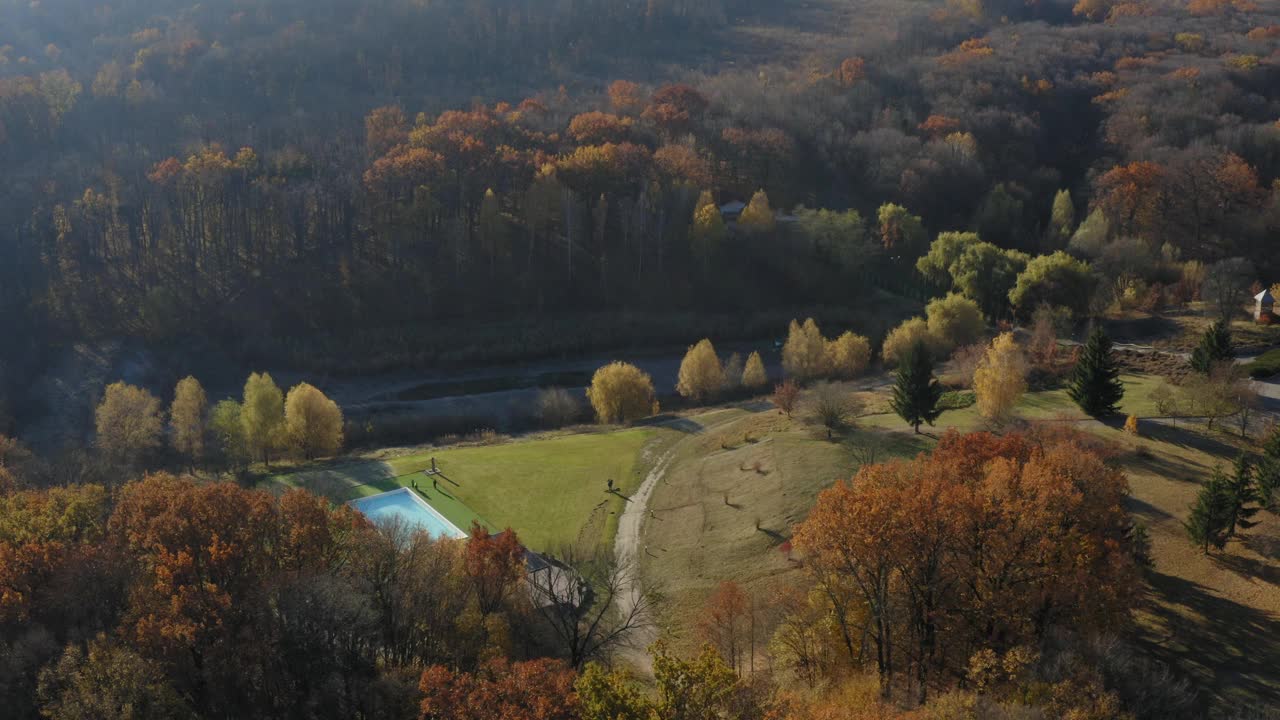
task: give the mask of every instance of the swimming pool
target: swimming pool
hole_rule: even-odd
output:
[[[390,521],[397,521],[420,528],[436,538],[466,538],[467,534],[451,523],[408,487],[376,495],[351,501],[351,505],[364,514],[375,523]]]

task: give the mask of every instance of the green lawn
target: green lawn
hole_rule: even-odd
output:
[[[651,428],[636,428],[611,432],[554,436],[490,445],[440,449],[381,461],[370,460],[279,475],[263,481],[268,488],[304,487],[341,502],[409,485],[414,479],[421,494],[450,521],[465,529],[474,518],[494,530],[512,526],[529,548],[548,551],[580,539],[600,543],[610,542],[624,501],[619,495],[606,493],[607,480],[611,478],[622,495],[635,491],[642,479],[641,451],[650,440],[673,431]],[[442,474],[435,485],[421,471],[430,466],[433,455]]]
[[[1065,388],[1025,393],[1015,409],[1016,416],[1029,420],[1074,419],[1083,420],[1088,418],[1070,398]],[[1163,382],[1161,378],[1145,375],[1126,374],[1121,376],[1126,392],[1120,404],[1121,415],[1135,414],[1140,417],[1150,417],[1158,414],[1150,393]],[[937,421],[936,428],[942,429],[955,428],[962,431],[982,429],[985,425],[975,406],[944,412]],[[890,411],[859,417],[857,423],[864,426],[898,429],[905,427],[905,423],[895,414]],[[927,430],[928,426],[922,426],[922,430]]]

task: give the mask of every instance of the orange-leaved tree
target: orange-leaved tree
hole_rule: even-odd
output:
[[[575,720],[579,719],[577,694],[574,689],[575,673],[560,661],[548,659],[512,663],[500,657],[486,663],[473,673],[452,671],[436,664],[423,671],[419,685],[422,696],[419,720],[489,720],[493,718],[508,720]]]
[[[863,467],[853,481],[824,490],[809,517],[796,530],[794,541],[819,585],[853,587],[865,618],[863,631],[872,644],[883,691],[887,693],[897,670],[908,667],[915,670],[912,682],[922,701],[935,678],[949,671],[960,672],[974,651],[989,648],[999,652],[1038,640],[1056,625],[1097,630],[1122,621],[1135,596],[1136,578],[1128,521],[1122,502],[1128,488],[1125,476],[1105,461],[1105,452],[1076,432],[1036,430],[999,436],[987,433],[946,434],[930,456]]]

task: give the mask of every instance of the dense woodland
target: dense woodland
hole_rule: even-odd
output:
[[[1100,255],[1117,238],[1187,260],[1245,256],[1265,275],[1272,268],[1264,244],[1280,223],[1273,182],[1280,173],[1277,48],[1280,15],[1266,2],[1064,2],[836,3],[851,24],[824,31],[808,57],[769,64],[745,49],[734,25],[785,21],[799,7],[723,0],[531,3],[510,2],[139,3],[94,6],[55,1],[1,4],[0,45],[0,305],[6,337],[6,364],[38,368],[42,343],[130,337],[157,347],[212,343],[235,357],[345,370],[516,358],[625,342],[617,329],[627,324],[657,341],[690,342],[704,320],[787,306],[853,306],[879,288],[922,297],[912,265],[938,231],[972,230],[996,246],[1037,253],[1064,248],[1074,227],[1096,208],[1110,221],[1078,253]],[[762,189],[770,213],[816,208],[759,224],[722,226],[699,207],[749,199]],[[902,233],[877,212],[888,202],[921,219],[922,232]],[[653,320],[653,312],[687,312],[677,326]],[[742,48],[740,66],[724,61]]]
[[[283,495],[153,470],[202,470],[194,446],[216,439],[209,462],[237,469],[286,447],[304,461],[339,452],[345,427],[338,406],[305,382],[284,395],[268,375],[251,375],[242,404],[224,400],[207,419],[205,391],[191,378],[169,407],[171,456],[153,457],[165,432],[160,399],[141,388],[115,382],[98,406],[96,447],[42,460],[9,436],[40,411],[29,384],[67,346],[123,341],[151,350],[323,373],[494,363],[596,349],[778,334],[790,317],[818,318],[793,324],[774,401],[789,417],[803,381],[857,376],[875,361],[898,366],[893,409],[918,430],[936,418],[941,397],[930,355],[974,348],[988,325],[1014,319],[1035,327],[1032,345],[1053,357],[1059,336],[1114,305],[1150,310],[1200,297],[1228,321],[1250,289],[1278,280],[1268,241],[1280,231],[1280,7],[1265,0],[647,0],[120,0],[0,0],[0,707],[13,718],[329,717],[620,720],[996,717],[1169,718],[1202,716],[1206,700],[1119,640],[1140,591],[1145,539],[1124,510],[1127,483],[1109,446],[1066,430],[944,435],[933,452],[903,461],[861,463],[857,479],[827,489],[791,541],[809,590],[747,608],[741,589],[725,584],[699,618],[701,657],[627,645],[643,613],[615,613],[624,583],[610,557],[564,548],[551,565],[583,580],[553,598],[526,582],[527,559],[516,535],[474,528],[467,544],[370,524],[355,511],[299,490]],[[982,416],[999,419],[1027,388],[1013,335],[1003,335],[973,373]],[[710,341],[691,349],[677,390],[698,403],[727,385]],[[1102,386],[1095,415],[1116,410],[1110,343],[1097,331],[1072,387]],[[637,369],[609,366],[642,382],[626,405],[588,395],[601,421],[633,419],[657,408],[651,380]],[[1197,515],[1205,551],[1235,532],[1242,492]],[[753,392],[768,382],[759,354],[730,373]],[[648,654],[654,675],[642,682],[607,664]],[[1198,360],[1208,372],[1232,354],[1209,339]],[[922,316],[899,323],[913,302],[931,299]],[[768,615],[771,637],[756,637],[757,614]],[[826,437],[850,410],[833,406]]]

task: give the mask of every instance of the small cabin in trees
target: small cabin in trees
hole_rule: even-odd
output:
[[[721,206],[720,211],[725,221],[730,222],[736,221],[746,207],[746,203],[739,201],[733,201]]]
[[[1255,321],[1267,323],[1274,321],[1274,298],[1268,289],[1264,289],[1254,297],[1255,303],[1255,308],[1254,315]]]

